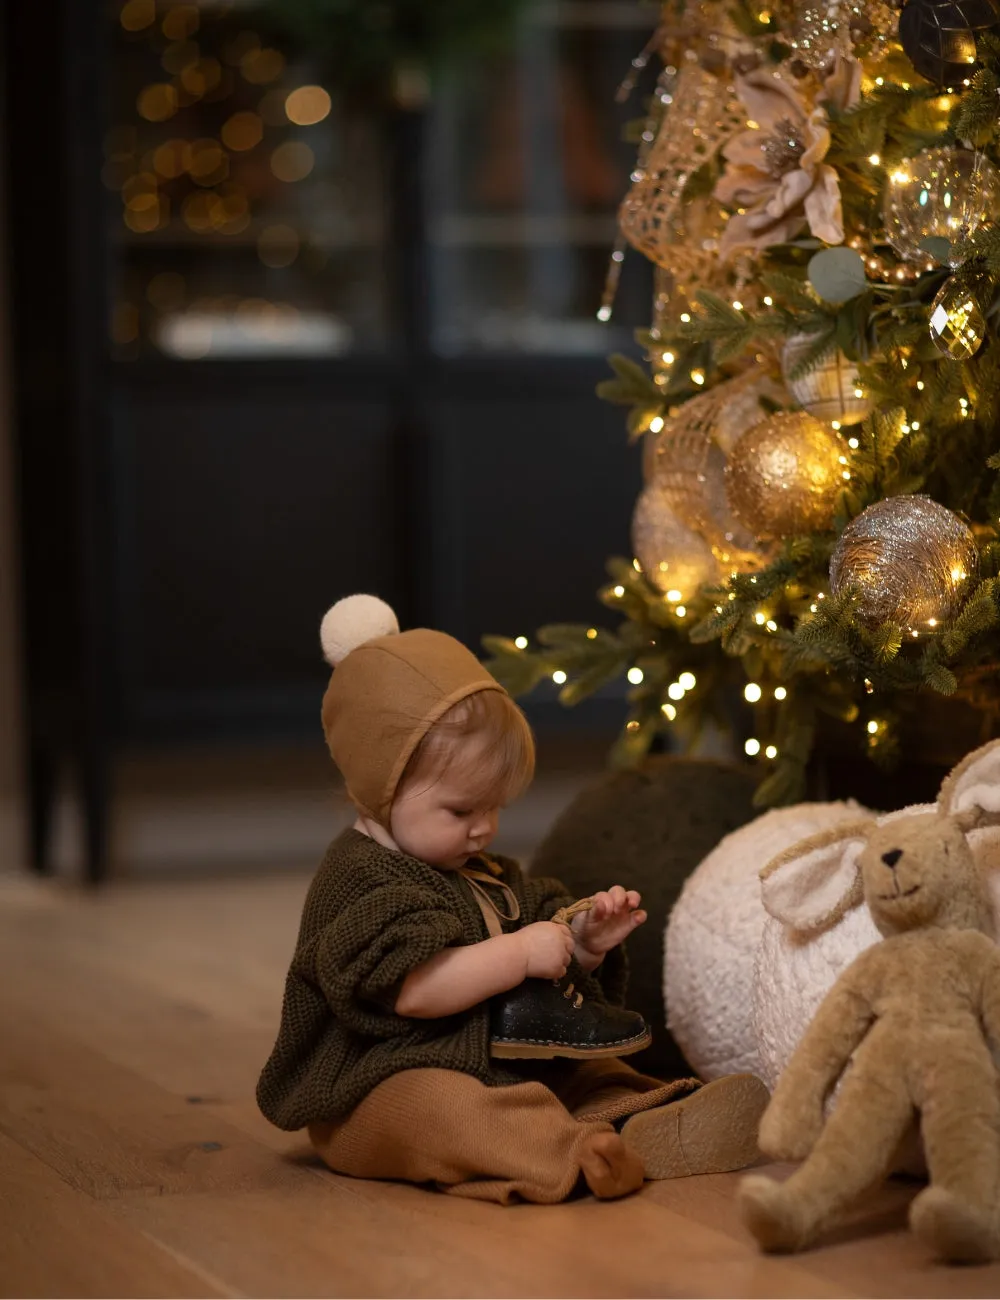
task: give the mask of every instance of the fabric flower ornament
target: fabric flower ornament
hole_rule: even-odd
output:
[[[860,97],[861,66],[856,60],[840,56],[821,83],[813,75],[796,85],[787,74],[763,66],[735,79],[736,89],[753,127],[736,135],[722,151],[727,165],[713,192],[716,199],[738,210],[729,220],[719,245],[723,259],[741,250],[758,250],[793,238],[807,222],[811,234],[829,244],[843,243],[844,235],[839,179],[835,168],[824,162],[830,143],[827,114],[821,103],[828,100],[842,110],[854,106]]]

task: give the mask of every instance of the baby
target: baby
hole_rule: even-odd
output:
[[[502,808],[525,789],[534,772],[534,738],[521,710],[468,650],[446,634],[421,629],[400,633],[392,610],[372,596],[354,596],[338,602],[324,617],[320,639],[334,671],[321,710],[327,742],[358,814],[355,824],[334,840],[309,889],[288,977],[278,1038],[258,1084],[257,1100],[266,1118],[287,1131],[307,1126],[312,1144],[331,1169],[342,1174],[430,1183],[453,1194],[506,1203],[518,1198],[543,1204],[564,1200],[582,1178],[596,1197],[618,1198],[654,1178],[741,1168],[756,1158],[756,1130],[768,1093],[752,1075],[733,1076],[702,1087],[693,1079],[665,1083],[634,1071],[619,1058],[650,1041],[641,1017],[620,1008],[624,984],[623,939],[646,919],[637,893],[616,885],[577,905],[556,880],[525,878],[514,861],[486,856]]]

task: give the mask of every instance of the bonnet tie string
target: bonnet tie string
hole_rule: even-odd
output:
[[[467,882],[480,909],[489,935],[494,938],[503,933],[502,922],[513,922],[520,919],[520,908],[514,891],[499,878],[502,868],[485,855],[479,854],[478,860],[487,870],[476,870],[468,865],[455,869]],[[568,925],[575,916],[591,908],[592,900],[588,897],[558,909],[550,919],[554,922]],[[500,890],[505,911],[498,906],[488,889]]]

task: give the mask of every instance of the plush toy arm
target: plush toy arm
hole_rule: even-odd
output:
[[[851,1054],[863,1038],[874,1017],[870,1003],[850,977],[852,967],[828,993],[778,1081],[770,1103],[762,1119],[759,1136],[761,1149],[774,1159],[804,1159],[812,1149],[822,1130],[826,1097],[841,1074]]]

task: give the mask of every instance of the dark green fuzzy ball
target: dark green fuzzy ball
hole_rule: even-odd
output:
[[[636,1069],[667,1078],[692,1072],[667,1030],[663,996],[663,938],[667,918],[687,877],[724,836],[755,817],[752,798],[756,782],[751,771],[715,761],[666,756],[651,758],[641,769],[607,774],[581,792],[564,811],[536,853],[531,866],[531,875],[557,877],[578,898],[616,884],[638,890],[650,919],[627,941],[630,975],[627,1006],[642,1013],[655,1036],[652,1046],[628,1059]]]

